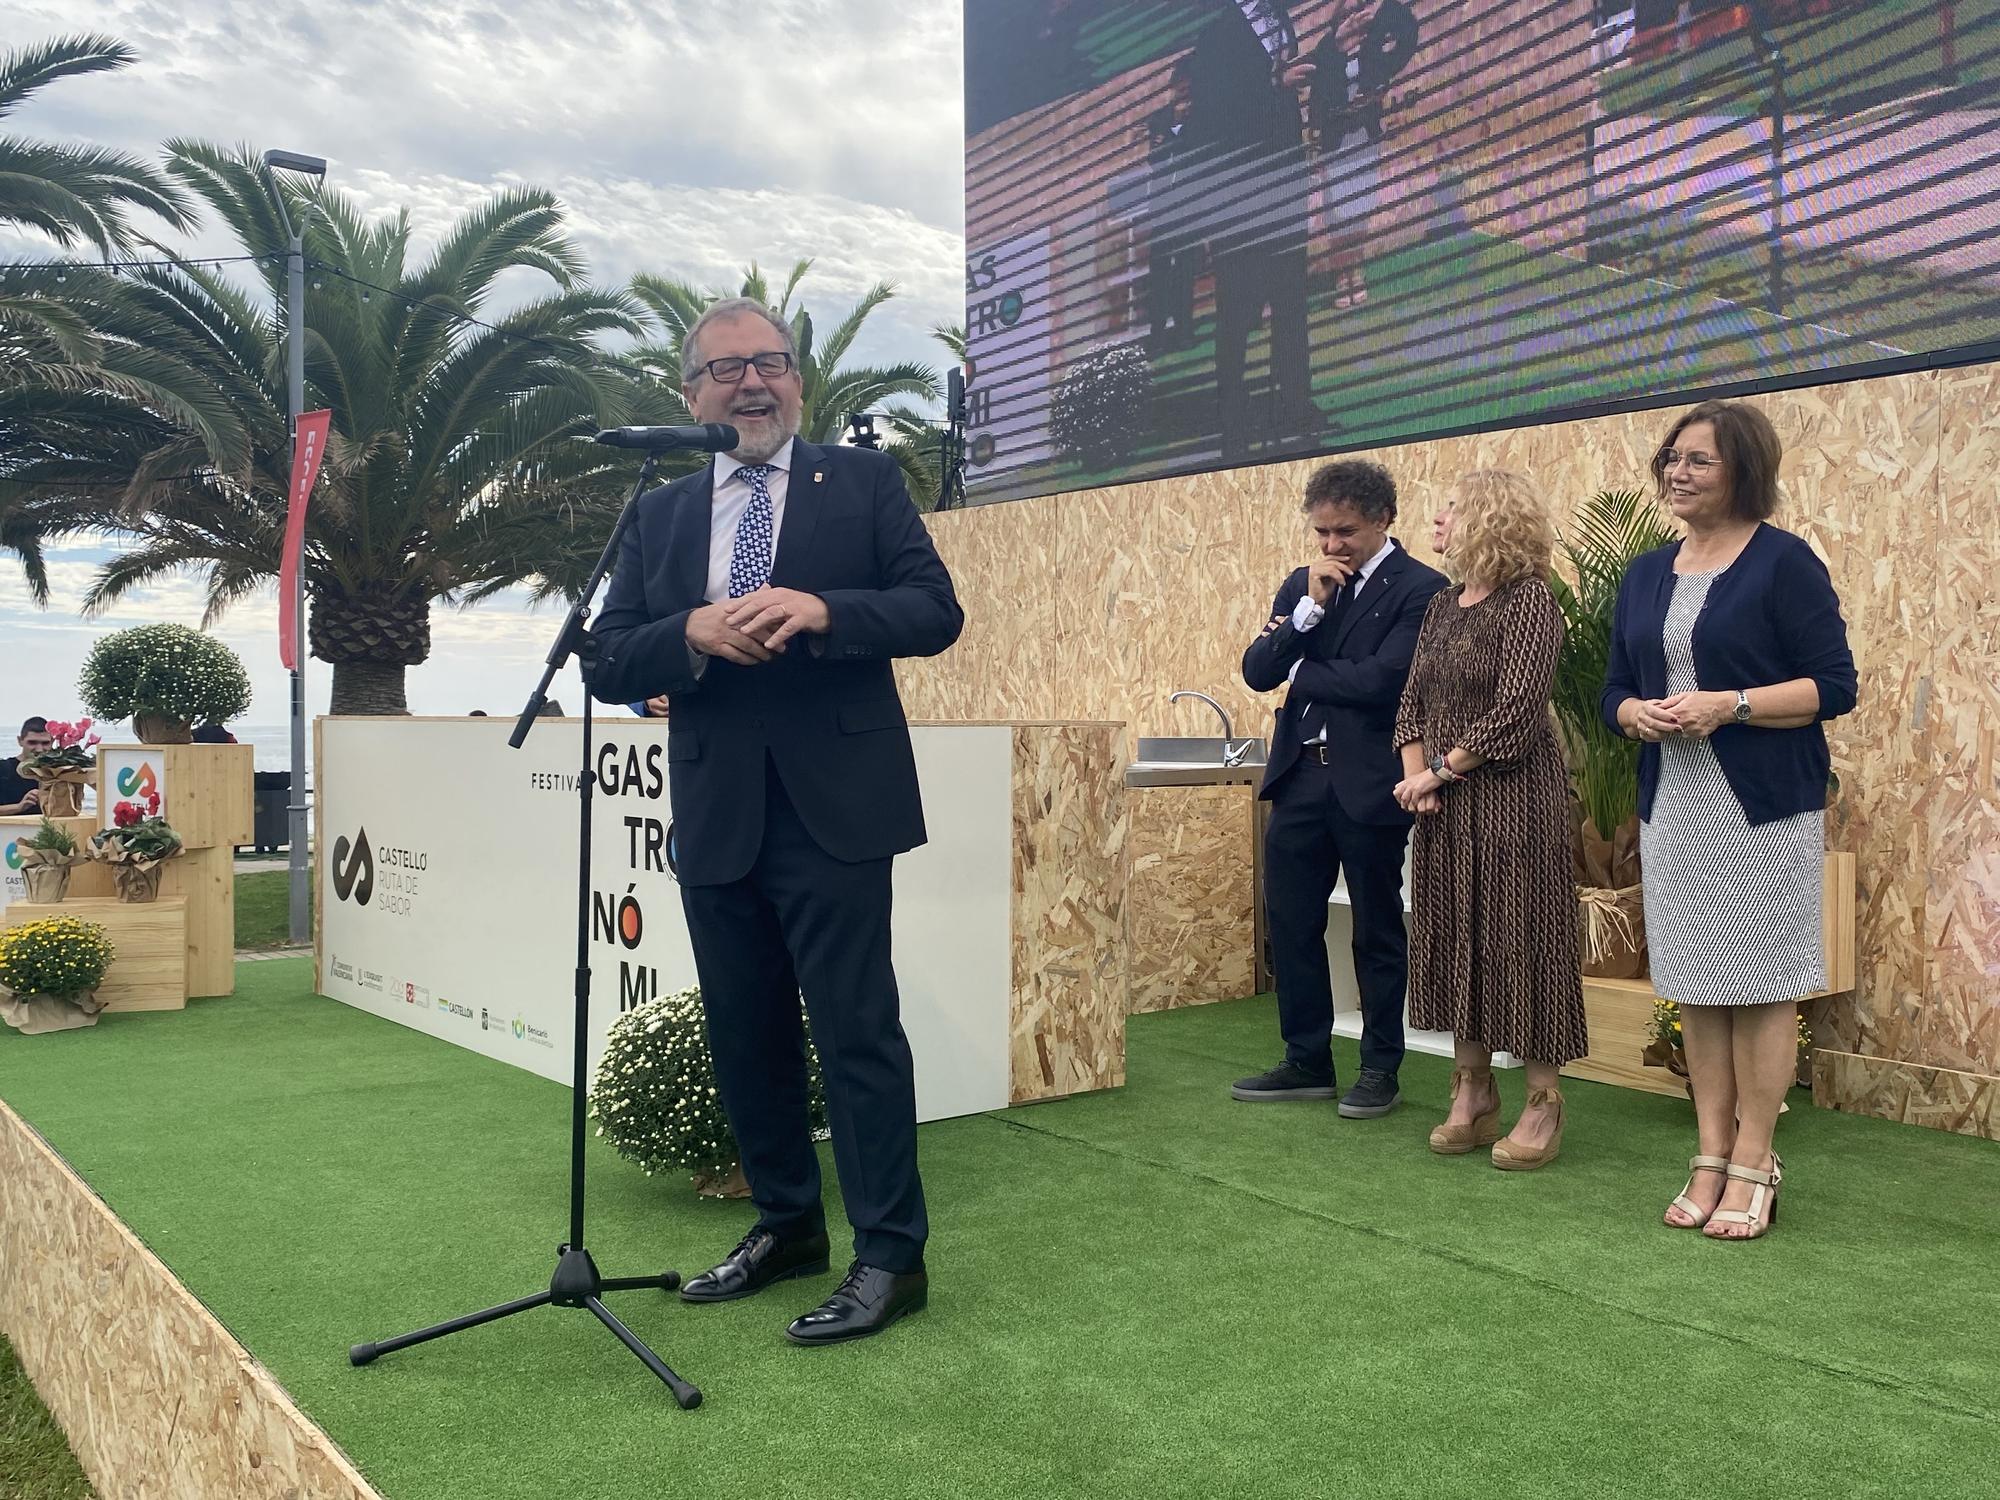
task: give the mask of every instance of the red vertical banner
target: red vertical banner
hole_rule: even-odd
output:
[[[303,413],[297,422],[287,521],[281,565],[279,638],[281,661],[287,670],[297,670],[298,644],[296,637],[298,592],[302,585],[299,574],[308,498],[316,482],[330,425],[330,410]]]

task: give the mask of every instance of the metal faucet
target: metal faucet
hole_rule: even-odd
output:
[[[1223,734],[1222,763],[1225,767],[1235,768],[1240,765],[1253,740],[1247,738],[1239,745],[1232,745],[1233,729],[1227,712],[1216,700],[1201,692],[1190,690],[1178,690],[1168,696],[1170,705],[1184,698],[1194,698],[1207,703],[1222,720]]]

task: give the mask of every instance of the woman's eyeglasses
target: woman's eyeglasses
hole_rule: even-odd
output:
[[[1661,472],[1672,470],[1684,460],[1695,474],[1704,473],[1721,463],[1719,459],[1702,453],[1687,453],[1671,448],[1660,450],[1657,459]]]

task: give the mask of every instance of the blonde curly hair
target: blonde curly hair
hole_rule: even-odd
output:
[[[1453,525],[1451,549],[1445,560],[1447,571],[1457,580],[1496,589],[1525,577],[1547,578],[1551,574],[1555,532],[1547,506],[1535,488],[1520,474],[1501,470],[1476,470],[1461,475],[1451,488]]]

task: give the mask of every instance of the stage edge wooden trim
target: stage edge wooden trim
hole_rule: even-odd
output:
[[[299,1410],[276,1381],[28,1124],[0,1101],[0,1325],[99,1495],[120,1500],[173,1500],[193,1496],[254,1500],[383,1500],[325,1433]]]
[[[1821,1048],[1813,1054],[1812,1087],[1816,1106],[1992,1140],[2000,1140],[2000,1076],[1985,1075]]]

